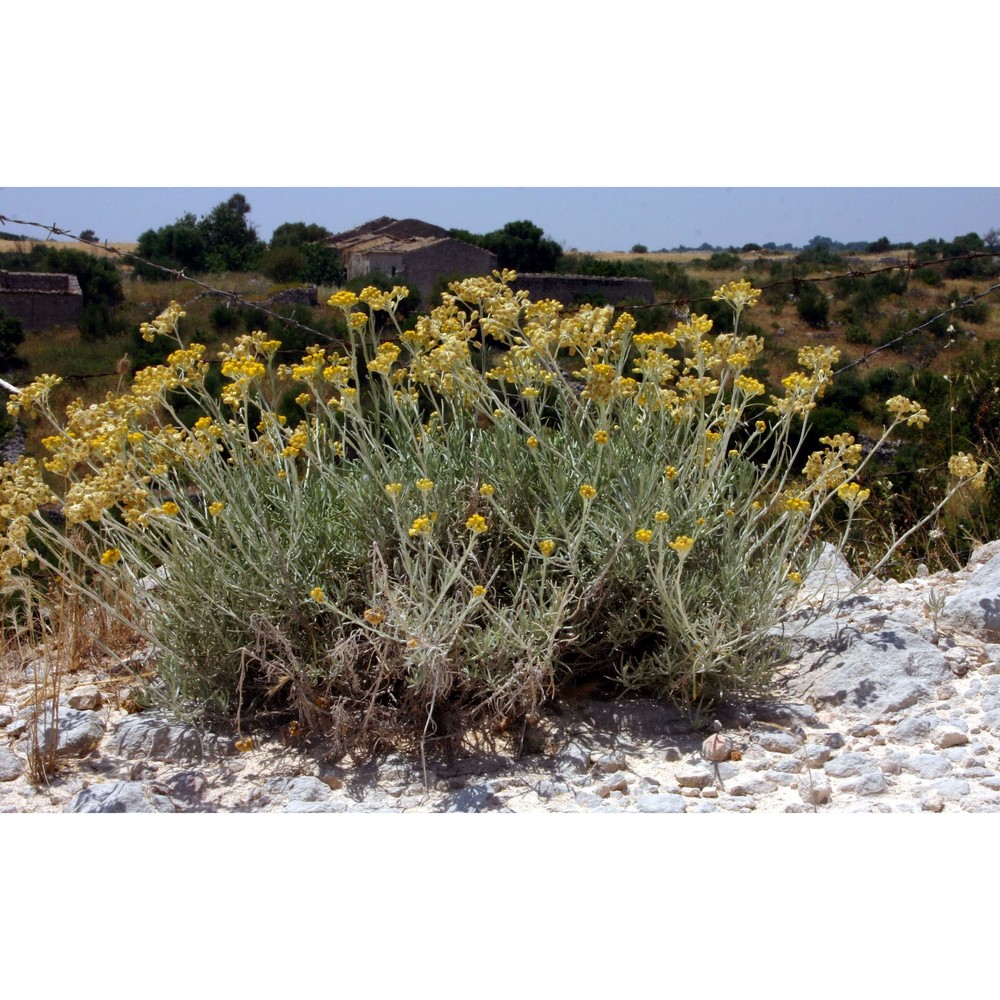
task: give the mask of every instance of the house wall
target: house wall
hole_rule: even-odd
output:
[[[78,324],[82,312],[83,298],[78,279],[74,275],[0,271],[0,309],[21,320],[26,329],[34,330],[59,325],[70,326]]]
[[[418,247],[404,252],[390,251],[374,251],[352,255],[348,267],[348,277],[379,271],[395,282],[419,291],[422,307],[429,309],[439,304],[430,300],[435,284],[443,277],[459,276],[463,277],[487,275],[497,267],[495,254],[457,240],[445,240],[425,247]]]

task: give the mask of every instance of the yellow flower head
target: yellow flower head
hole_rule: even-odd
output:
[[[658,510],[654,516],[654,520],[659,523],[665,523],[670,521],[670,517],[669,513],[663,510]]]
[[[326,599],[325,594],[322,588],[317,586],[311,589],[309,595],[312,600],[318,603],[324,603]]]
[[[395,498],[401,493],[403,488],[401,483],[397,482],[386,484],[384,488],[387,494],[391,497]]]
[[[642,544],[647,544],[652,540],[653,532],[649,529],[638,529],[635,533],[635,539]]]
[[[667,466],[665,470],[665,478],[669,480],[674,479],[677,475],[677,469],[673,466]]]
[[[484,597],[487,592],[487,587],[480,585],[475,585],[472,589],[472,597],[476,599]]]
[[[602,429],[595,432],[593,439],[596,444],[601,445],[606,444],[609,440],[609,435],[607,431]]]
[[[543,556],[548,557],[552,554],[555,548],[555,543],[552,539],[539,540],[538,547]]]
[[[787,574],[787,579],[792,582],[797,584],[801,584],[802,580],[802,576],[799,572],[795,571],[789,571]]]
[[[348,320],[349,324],[352,329],[358,329],[365,326],[368,322],[368,318],[364,313],[358,312],[354,312],[349,315]]]
[[[526,446],[533,449],[537,448],[539,443],[537,438],[533,434],[526,439]]]
[[[384,619],[383,613],[370,607],[363,612],[363,617],[366,622],[374,626],[376,626],[382,623]]]
[[[861,489],[858,483],[854,482],[841,484],[837,489],[837,494],[840,499],[851,505],[859,505],[864,503],[870,495],[870,489]]]
[[[180,510],[179,506],[174,501],[166,501],[161,508],[161,512],[166,516],[176,516]]]
[[[488,484],[483,484],[479,490],[480,495],[484,497],[489,497],[494,495],[495,489],[492,485]]]
[[[672,541],[668,543],[670,548],[674,549],[679,554],[686,554],[693,547],[694,541],[690,536],[680,535]]]
[[[332,307],[340,308],[346,310],[356,305],[358,299],[355,293],[345,290],[340,290],[329,298],[327,304]]]
[[[100,559],[101,566],[111,566],[117,563],[121,557],[121,551],[117,548],[105,550]]]
[[[210,504],[208,508],[208,512],[211,516],[216,517],[221,513],[225,506],[224,502],[220,501],[217,501]]]
[[[755,289],[748,280],[744,279],[740,281],[731,281],[719,288],[712,297],[714,301],[727,301],[734,309],[741,310],[745,307],[752,307],[758,300],[761,293],[761,289]]]
[[[433,481],[425,477],[418,480],[415,484],[417,488],[423,492],[428,492],[432,490],[435,484]]]
[[[426,536],[430,536],[432,524],[432,519],[426,516],[422,516],[415,519],[411,527],[408,531],[409,537]]]
[[[488,525],[485,519],[482,515],[476,514],[469,517],[466,522],[466,527],[475,534],[480,534],[488,531]]]
[[[579,493],[584,500],[588,501],[594,498],[597,494],[596,488],[589,484],[583,484],[579,489]]]
[[[235,743],[235,747],[239,752],[243,753],[251,751],[253,748],[253,740],[249,737],[245,737],[237,740]]]

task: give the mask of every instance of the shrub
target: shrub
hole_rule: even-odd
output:
[[[208,390],[210,371],[203,346],[182,342],[176,303],[141,330],[145,338],[175,340],[166,364],[136,372],[131,387],[90,408],[73,404],[58,422],[47,401],[58,379],[43,375],[10,400],[11,413],[38,412],[55,423],[44,464],[55,492],[32,457],[3,467],[0,499],[12,513],[0,538],[0,561],[8,587],[30,587],[25,571],[35,559],[128,620],[156,649],[157,696],[180,711],[286,711],[347,741],[385,729],[454,737],[465,723],[494,724],[536,712],[562,681],[613,669],[624,684],[698,706],[768,688],[779,654],[773,630],[815,550],[812,528],[828,508],[842,503],[848,530],[868,494],[855,481],[866,465],[850,435],[824,437],[799,478],[791,471],[805,422],[831,380],[836,349],[809,346],[761,418],[765,387],[747,372],[763,351],[761,339],[741,334],[741,317],[760,295],[747,281],[727,283],[714,296],[731,313],[733,333],[713,336],[709,318],[695,314],[672,330],[635,334],[632,316],[589,306],[571,314],[510,289],[511,272],[456,283],[437,308],[407,331],[396,322],[403,290],[339,291],[329,301],[351,331],[351,351],[311,345],[297,363],[277,364],[280,343],[257,331],[240,337],[221,354],[221,403]],[[889,401],[885,435],[928,418],[920,405],[898,396]],[[38,509],[59,497],[71,531],[52,530]],[[477,353],[485,332],[509,346],[491,365]],[[187,425],[177,414],[180,398],[203,414]],[[569,354],[579,366],[572,377],[563,367]],[[376,317],[393,333],[380,337]]]
[[[870,331],[856,324],[850,324],[845,331],[845,340],[848,344],[857,345],[868,345],[873,343],[872,335]]]
[[[829,317],[829,301],[826,296],[813,282],[801,282],[798,289],[796,306],[799,317],[811,327],[819,329],[827,329]]]
[[[209,314],[209,322],[214,332],[221,335],[237,329],[241,324],[240,312],[226,303],[218,303],[211,310]]]
[[[17,354],[17,350],[24,341],[25,335],[23,324],[19,318],[11,316],[0,308],[0,373],[7,372],[26,367],[26,362]]]
[[[737,270],[742,264],[741,258],[737,254],[723,251],[712,254],[707,263],[708,268],[714,270]]]
[[[638,254],[644,254],[648,253],[648,247],[642,244],[637,243],[633,245],[631,249],[631,253]]]

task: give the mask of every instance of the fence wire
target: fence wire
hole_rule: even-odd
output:
[[[17,219],[0,214],[0,225],[28,226],[46,231],[50,236],[72,240],[100,249],[127,262],[140,263],[176,280],[184,281],[203,289],[205,293],[224,299],[234,306],[246,307],[322,339],[329,339],[328,335],[298,321],[275,312],[260,304],[246,300],[234,290],[219,289],[186,273],[184,269],[174,269],[148,260],[138,255],[112,246],[106,241],[84,241],[76,234],[57,225]],[[785,286],[795,287],[804,283],[820,284],[847,278],[864,278],[883,273],[904,271],[911,272],[921,268],[938,267],[954,261],[967,261],[998,256],[991,250],[969,252],[932,261],[918,261],[913,258],[875,268],[860,269],[845,261],[846,271],[818,276],[790,276],[760,286],[762,292]],[[982,291],[953,303],[936,315],[885,343],[865,351],[863,356],[838,368],[835,375],[859,365],[866,364],[876,354],[894,348],[941,320],[1000,290],[999,282]],[[689,297],[655,302],[651,305],[629,307],[635,309],[689,307],[710,299]]]

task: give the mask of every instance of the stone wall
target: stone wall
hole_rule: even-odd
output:
[[[83,298],[78,280],[75,275],[0,271],[0,309],[21,320],[27,330],[36,330],[58,325],[71,326],[78,324],[82,312]]]
[[[605,305],[619,305],[637,302],[651,305],[655,302],[652,282],[647,279],[546,273],[522,273],[510,286],[516,290],[527,290],[532,300],[553,299],[567,306],[579,301],[599,301]]]

